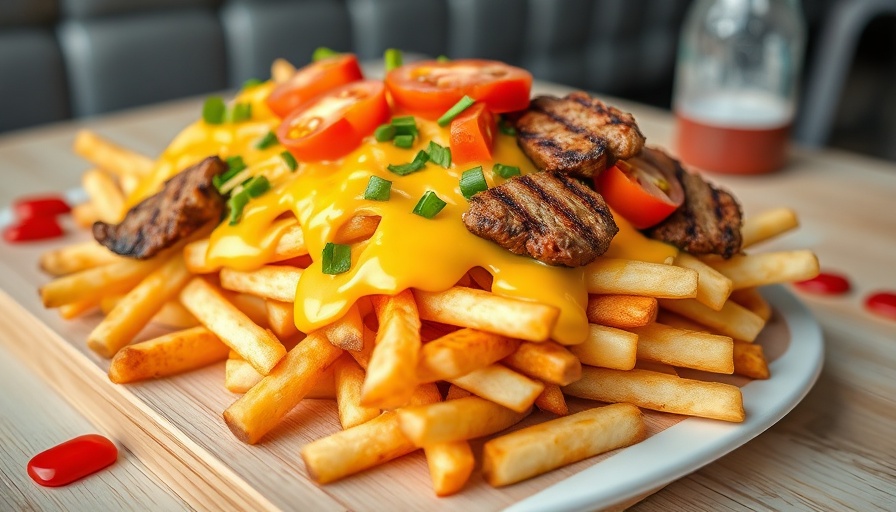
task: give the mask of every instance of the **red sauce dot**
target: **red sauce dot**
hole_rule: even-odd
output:
[[[844,294],[850,291],[851,287],[850,283],[846,277],[842,275],[834,273],[823,272],[814,278],[802,281],[795,282],[794,286],[805,292],[826,295],[837,295]]]
[[[888,292],[877,292],[867,297],[865,301],[865,306],[870,312],[896,321],[896,293]]]
[[[9,242],[19,242],[48,239],[62,236],[64,232],[56,221],[54,217],[32,217],[20,221],[19,223],[9,226],[3,231],[3,238]]]
[[[36,455],[28,462],[27,471],[30,477],[39,485],[51,487],[63,486],[96,472],[112,464],[117,458],[118,451],[114,443],[102,436],[94,434],[87,434],[70,440],[49,449]]]
[[[68,204],[62,197],[55,195],[45,195],[20,198],[15,201],[13,208],[18,218],[23,219],[40,216],[54,216],[70,212],[71,208]]]

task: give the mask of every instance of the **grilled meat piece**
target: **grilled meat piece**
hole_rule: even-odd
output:
[[[682,185],[685,196],[684,203],[669,217],[659,224],[648,229],[647,233],[654,238],[671,244],[692,254],[718,254],[727,259],[741,252],[742,240],[741,230],[742,224],[742,214],[740,206],[737,201],[731,194],[708,183],[698,174],[685,171],[680,163],[658,150],[645,148],[642,156],[657,165],[675,166],[674,174]]]
[[[464,225],[475,235],[493,241],[516,254],[528,255],[550,265],[585,266],[607,250],[618,229],[603,197],[577,180],[561,173],[539,172],[516,177],[498,186],[476,194],[470,200],[470,207],[463,217]]]
[[[212,177],[227,170],[227,165],[216,156],[209,157],[169,179],[160,192],[146,199],[131,209],[117,226],[97,221],[93,226],[93,235],[96,240],[117,254],[138,259],[147,259],[192,233],[210,221],[219,219],[225,206],[224,200],[212,183]]]
[[[532,100],[528,110],[517,119],[516,124],[519,146],[540,170],[560,172],[583,178],[592,178],[617,160],[631,158],[638,154],[644,146],[645,139],[638,128],[632,115],[609,106],[583,92],[572,92],[564,98],[541,96]]]

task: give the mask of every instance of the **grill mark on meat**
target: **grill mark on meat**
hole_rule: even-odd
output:
[[[567,224],[572,224],[573,230],[573,235],[577,235],[585,237],[590,244],[594,244],[594,236],[588,228],[571,209],[569,204],[562,201],[560,197],[551,194],[541,187],[536,180],[524,180],[519,183],[530,191],[538,196],[544,203],[548,210],[561,213]],[[565,181],[561,179],[560,184],[567,190],[565,186]]]

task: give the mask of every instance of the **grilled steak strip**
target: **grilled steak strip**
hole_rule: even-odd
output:
[[[475,235],[493,241],[516,254],[527,255],[548,264],[574,267],[588,264],[607,250],[618,229],[609,210],[601,196],[574,178],[558,173],[540,172],[514,178],[498,186],[476,194],[470,200],[470,207],[463,217],[464,225]]]
[[[219,219],[225,206],[224,200],[212,183],[212,177],[227,170],[227,165],[217,157],[209,157],[199,163],[179,173],[167,181],[160,192],[146,199],[129,210],[122,222],[116,225],[98,222],[93,225],[93,235],[96,240],[117,254],[138,259],[147,259],[191,234],[210,221]]]
[[[517,119],[516,124],[519,146],[540,170],[559,172],[583,178],[593,177],[617,160],[630,158],[638,154],[646,141],[631,115],[609,106],[583,92],[574,92],[563,98],[541,96],[532,100],[528,110]]]

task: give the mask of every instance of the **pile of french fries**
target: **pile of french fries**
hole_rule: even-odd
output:
[[[319,483],[332,482],[422,448],[437,496],[449,495],[463,488],[475,466],[469,440],[490,436],[481,453],[483,477],[493,486],[509,485],[574,462],[643,440],[647,431],[639,408],[737,422],[745,418],[740,388],[729,384],[679,377],[677,368],[693,368],[711,374],[737,374],[753,379],[769,379],[768,365],[756,338],[773,312],[756,287],[810,278],[818,272],[818,261],[810,251],[757,253],[724,260],[681,254],[665,264],[600,257],[587,268],[589,334],[581,345],[563,346],[549,339],[559,311],[551,306],[491,294],[491,275],[477,266],[452,288],[438,292],[406,290],[394,296],[372,296],[357,302],[343,318],[316,332],[300,333],[294,324],[293,305],[297,283],[310,260],[298,222],[284,233],[269,264],[252,271],[216,268],[205,260],[209,229],[145,262],[118,257],[93,241],[52,249],[39,261],[44,271],[56,277],[39,290],[44,304],[71,319],[100,308],[105,315],[86,340],[91,350],[111,360],[109,378],[118,384],[165,377],[224,361],[223,388],[241,395],[222,415],[237,439],[257,444],[304,398],[335,400],[343,430],[300,447],[309,475]],[[74,208],[75,221],[88,228],[96,219],[115,223],[124,217],[127,193],[151,170],[152,160],[84,131],[75,140],[74,150],[95,167],[83,175],[89,201]],[[747,247],[797,227],[795,214],[779,208],[747,219],[742,230]],[[342,241],[368,238],[379,220],[359,216],[340,231]],[[510,430],[536,407],[557,417],[516,431]],[[566,399],[571,395],[607,404],[570,415]],[[170,327],[168,335],[134,343],[150,322]]]

